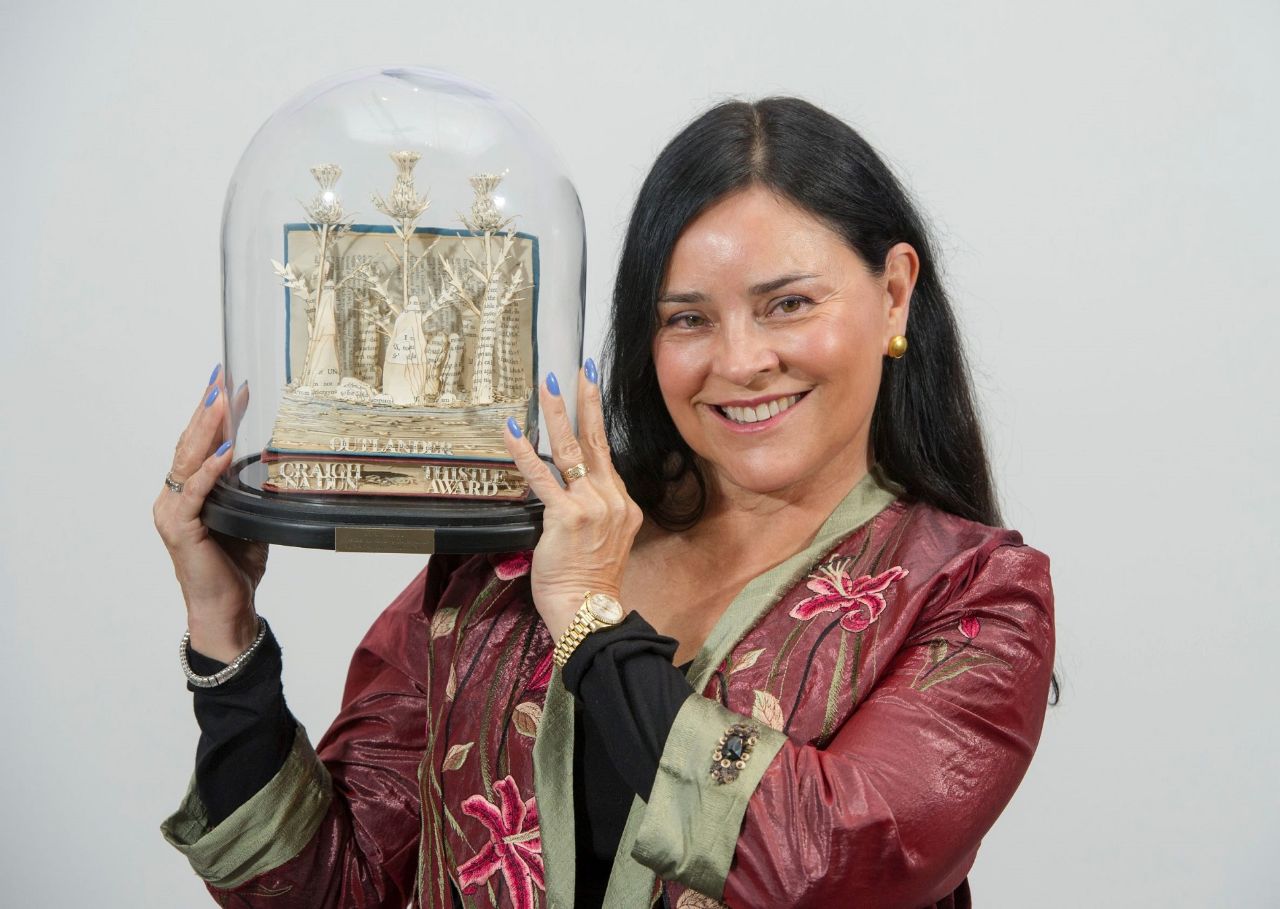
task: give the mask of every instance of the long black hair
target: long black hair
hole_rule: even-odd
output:
[[[616,279],[610,329],[606,344],[605,416],[617,468],[635,502],[661,527],[684,529],[699,520],[707,502],[707,477],[669,416],[662,398],[651,351],[657,324],[655,308],[674,245],[688,223],[717,200],[752,185],[763,186],[823,220],[861,257],[873,275],[882,275],[888,250],[899,242],[909,243],[919,255],[919,274],[911,299],[907,332],[911,349],[901,361],[886,357],[870,430],[874,460],[910,497],[987,525],[1000,526],[1001,520],[958,329],[938,272],[930,234],[906,191],[869,144],[852,127],[800,98],[774,97],[755,102],[733,101],[720,104],[695,119],[663,149],[641,188],[631,216]],[[692,479],[694,494],[675,501],[669,494],[672,484]]]

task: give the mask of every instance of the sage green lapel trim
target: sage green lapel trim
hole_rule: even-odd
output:
[[[573,800],[574,700],[564,685],[558,666],[553,672],[544,702],[533,750],[534,780],[537,802],[547,904],[550,909],[571,909],[574,903],[576,866],[575,814]]]
[[[716,668],[763,615],[807,574],[814,563],[843,539],[890,505],[903,492],[902,488],[886,477],[877,467],[873,467],[850,491],[828,517],[810,544],[802,551],[749,582],[735,598],[716,624],[690,668],[688,677],[696,694],[704,690]],[[646,807],[645,802],[637,796],[633,802],[616,855],[602,909],[633,909],[650,906],[656,877],[653,871],[633,858],[632,853]],[[570,709],[567,768],[565,779],[572,780],[572,713]],[[569,795],[568,830],[572,831],[573,814],[570,790]],[[546,860],[548,887],[552,874],[552,858]],[[570,863],[574,857],[572,838],[569,847]],[[540,823],[545,823],[545,815],[540,814]],[[548,716],[544,707],[543,724]],[[544,733],[540,729],[539,744]]]

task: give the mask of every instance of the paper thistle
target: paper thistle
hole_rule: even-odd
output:
[[[273,267],[289,288],[304,295],[308,317],[309,340],[302,370],[302,383],[307,386],[322,383],[336,385],[338,369],[335,300],[337,289],[331,278],[330,254],[333,241],[347,226],[345,212],[334,188],[342,173],[341,166],[327,162],[309,169],[320,190],[310,204],[302,204],[316,238],[318,247],[314,277],[309,283],[293,268],[273,261]]]
[[[320,187],[320,191],[310,204],[304,207],[310,221],[314,224],[328,226],[338,225],[344,221],[345,215],[341,202],[334,190],[337,181],[342,173],[341,167],[335,164],[324,164],[311,167],[311,173]]]
[[[372,197],[373,203],[377,209],[390,218],[401,222],[401,228],[407,231],[412,229],[412,224],[426,211],[430,204],[427,197],[418,195],[414,183],[413,169],[421,158],[420,153],[406,150],[393,152],[390,156],[399,171],[389,201],[375,193]]]
[[[333,189],[337,181],[341,177],[342,171],[341,166],[334,164],[323,164],[311,167],[311,173],[319,185],[322,191],[329,191]]]
[[[395,222],[394,229],[401,242],[401,251],[398,255],[389,245],[388,250],[397,261],[401,274],[401,289],[399,311],[407,310],[409,304],[411,276],[426,257],[426,252],[414,259],[410,252],[410,241],[414,233],[417,220],[430,205],[427,196],[418,196],[414,183],[413,170],[421,157],[419,153],[408,150],[400,150],[389,155],[397,167],[397,174],[390,201],[377,194],[373,194],[372,201],[376,208]]]
[[[503,220],[493,197],[494,192],[506,174],[505,170],[502,174],[481,173],[470,177],[469,181],[475,192],[470,219],[460,215],[461,220],[468,229],[477,233],[503,230],[511,221]]]

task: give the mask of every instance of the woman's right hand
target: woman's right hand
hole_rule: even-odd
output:
[[[230,662],[252,644],[258,630],[253,595],[264,573],[267,559],[267,544],[241,540],[210,531],[199,519],[204,501],[233,456],[231,438],[224,438],[226,426],[237,427],[250,397],[247,385],[242,385],[229,402],[220,366],[214,373],[175,449],[170,476],[183,487],[180,493],[163,486],[153,506],[154,523],[168,551],[185,600],[191,649],[221,662]]]

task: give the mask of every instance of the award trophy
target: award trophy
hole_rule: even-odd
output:
[[[502,444],[506,421],[514,417],[544,457],[549,455],[538,426],[537,378],[549,370],[573,377],[581,360],[585,263],[584,230],[578,198],[557,157],[528,115],[476,84],[442,72],[415,68],[380,68],[345,74],[305,90],[264,124],[245,151],[227,193],[222,236],[226,387],[233,392],[228,437],[236,439],[233,463],[209,497],[203,517],[209,528],[235,536],[291,545],[359,551],[472,552],[520,549],[537,541],[541,509]],[[571,409],[576,382],[564,382]]]

